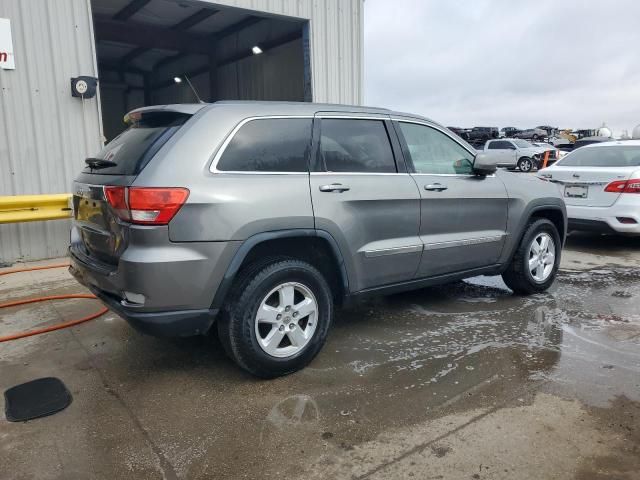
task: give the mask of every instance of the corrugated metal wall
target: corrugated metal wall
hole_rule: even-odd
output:
[[[0,195],[58,193],[69,192],[71,180],[80,169],[87,155],[96,151],[100,145],[98,104],[96,98],[84,101],[70,95],[70,78],[79,75],[96,75],[93,50],[91,19],[87,0],[0,0],[0,17],[11,19],[16,70],[0,70],[1,103],[0,108]],[[68,221],[52,221],[13,225],[0,225],[0,262],[65,255],[69,229]]]
[[[0,87],[2,91],[0,110],[0,195],[59,193],[70,191],[71,181],[82,167],[83,159],[99,150],[101,142],[99,105],[96,97],[84,102],[70,96],[70,78],[79,75],[97,76],[89,0],[0,0],[0,17],[11,19],[16,66],[15,70],[0,70]],[[360,104],[362,100],[362,76],[363,0],[219,0],[212,3],[310,20],[311,66],[313,101],[320,102]],[[53,221],[16,225],[0,225],[0,262],[12,262],[16,260],[46,258],[65,255],[68,242],[69,222]]]

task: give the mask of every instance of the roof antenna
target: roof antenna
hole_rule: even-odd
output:
[[[178,84],[182,83],[182,79],[184,78],[192,91],[196,98],[199,103],[204,103],[199,96],[196,90],[189,79],[186,74],[181,75],[183,76],[178,76],[174,77],[174,81],[177,85]]]

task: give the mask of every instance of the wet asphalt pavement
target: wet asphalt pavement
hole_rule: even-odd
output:
[[[376,479],[523,478],[640,479],[640,239],[582,236],[571,236],[558,280],[546,295],[514,297],[498,277],[480,277],[447,285],[376,299],[339,312],[326,347],[306,370],[272,381],[256,380],[234,367],[213,339],[162,340],[137,334],[114,314],[68,330],[0,344],[0,389],[43,376],[58,376],[74,394],[74,401],[64,412],[25,423],[0,422],[0,478],[199,478],[335,478]],[[0,335],[91,313],[98,305],[86,299],[0,310]],[[63,269],[0,277],[0,302],[46,294],[83,291]]]

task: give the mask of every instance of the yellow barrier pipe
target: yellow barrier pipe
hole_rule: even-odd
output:
[[[70,218],[72,214],[70,202],[72,194],[50,194],[48,195],[32,195],[0,196],[0,224],[63,219]]]

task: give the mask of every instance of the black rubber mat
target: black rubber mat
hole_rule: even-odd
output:
[[[20,422],[50,415],[64,409],[71,404],[72,400],[71,394],[61,380],[52,377],[48,377],[35,380],[15,386],[5,391],[5,412],[7,420],[13,422]]]

